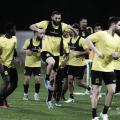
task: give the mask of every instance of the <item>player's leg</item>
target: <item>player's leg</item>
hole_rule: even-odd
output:
[[[29,81],[32,73],[32,69],[29,67],[25,67],[24,76],[23,88],[24,90],[23,100],[28,100],[28,95],[29,85]]]
[[[34,76],[35,80],[35,87],[34,100],[39,100],[39,96],[40,86],[40,67],[35,67],[33,71]]]

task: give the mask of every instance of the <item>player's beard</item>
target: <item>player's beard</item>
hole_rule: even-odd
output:
[[[82,28],[82,29],[86,29],[87,27],[87,25],[83,25]]]
[[[37,40],[40,41],[44,38],[42,37],[37,37]]]
[[[61,23],[59,22],[57,22],[53,20],[53,24],[56,26],[57,26]]]

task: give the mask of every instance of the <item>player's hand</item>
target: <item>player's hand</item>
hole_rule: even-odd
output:
[[[38,32],[41,33],[45,34],[46,30],[44,29],[38,29]]]
[[[75,57],[79,55],[80,52],[71,50],[70,52],[74,57],[75,55]]]
[[[42,49],[38,49],[37,57],[38,56],[40,56],[42,51]]]
[[[119,56],[118,52],[114,52],[113,54],[112,52],[112,57],[115,61],[116,60],[120,57]]]
[[[17,57],[15,57],[14,60],[15,64],[17,64],[21,66],[22,65],[22,61]]]
[[[104,56],[102,52],[98,51],[96,52],[98,53],[96,53],[99,58],[100,56],[100,58],[104,59]]]
[[[38,49],[38,52],[41,53],[42,51],[42,49]]]
[[[28,49],[27,51],[26,49],[26,55],[30,56],[31,54],[32,56],[32,51]]]

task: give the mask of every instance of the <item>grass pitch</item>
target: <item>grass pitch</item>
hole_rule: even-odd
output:
[[[8,101],[10,108],[6,109],[0,109],[0,120],[91,120],[91,110],[90,97],[86,95],[82,96],[83,95],[75,95],[75,103],[67,104],[63,102],[62,103],[62,107],[56,107],[53,101],[54,109],[48,109],[46,105],[46,98],[47,94],[46,90],[44,86],[43,77],[44,79],[44,74],[42,74],[41,83],[40,97],[40,101],[35,102],[33,98],[34,92],[34,83],[33,76],[30,81],[29,94],[29,99],[28,101],[24,101],[22,100],[23,94],[23,68],[22,68],[18,70],[19,77],[19,81],[18,86],[14,93],[9,96]],[[120,96],[114,96],[111,108],[109,111],[109,120],[120,120],[120,108],[119,110],[120,104]],[[100,99],[98,109],[98,114],[102,111],[104,99],[104,96]],[[78,88],[76,85],[75,91],[79,92],[83,90],[82,88]],[[1,78],[0,81],[2,81]],[[100,120],[102,120],[101,118]],[[104,90],[104,87],[103,88]],[[67,95],[66,96],[67,98]]]

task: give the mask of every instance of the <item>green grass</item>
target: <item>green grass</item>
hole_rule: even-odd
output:
[[[6,109],[0,109],[0,120],[91,120],[91,107],[90,100],[89,96],[85,95],[84,96],[76,95],[75,96],[75,103],[69,104],[62,102],[62,107],[60,108],[58,108],[54,106],[54,109],[50,110],[47,107],[45,102],[46,100],[47,93],[43,83],[43,78],[44,76],[42,74],[41,85],[40,96],[40,100],[41,101],[37,102],[33,100],[34,88],[34,82],[33,78],[31,78],[29,92],[29,101],[24,101],[22,100],[23,94],[23,68],[18,70],[19,76],[19,80],[18,87],[13,94],[10,95],[8,99],[9,105],[10,103],[10,108]],[[112,120],[120,120],[119,115],[120,117],[120,110],[116,110],[116,108],[120,106],[120,96],[114,96],[113,101],[111,108],[111,109],[109,112],[109,119]],[[104,99],[104,95],[100,100],[98,108],[98,114],[102,111]],[[75,91],[81,92],[80,91],[84,89],[78,88],[76,85]],[[54,105],[54,102],[53,103]]]

